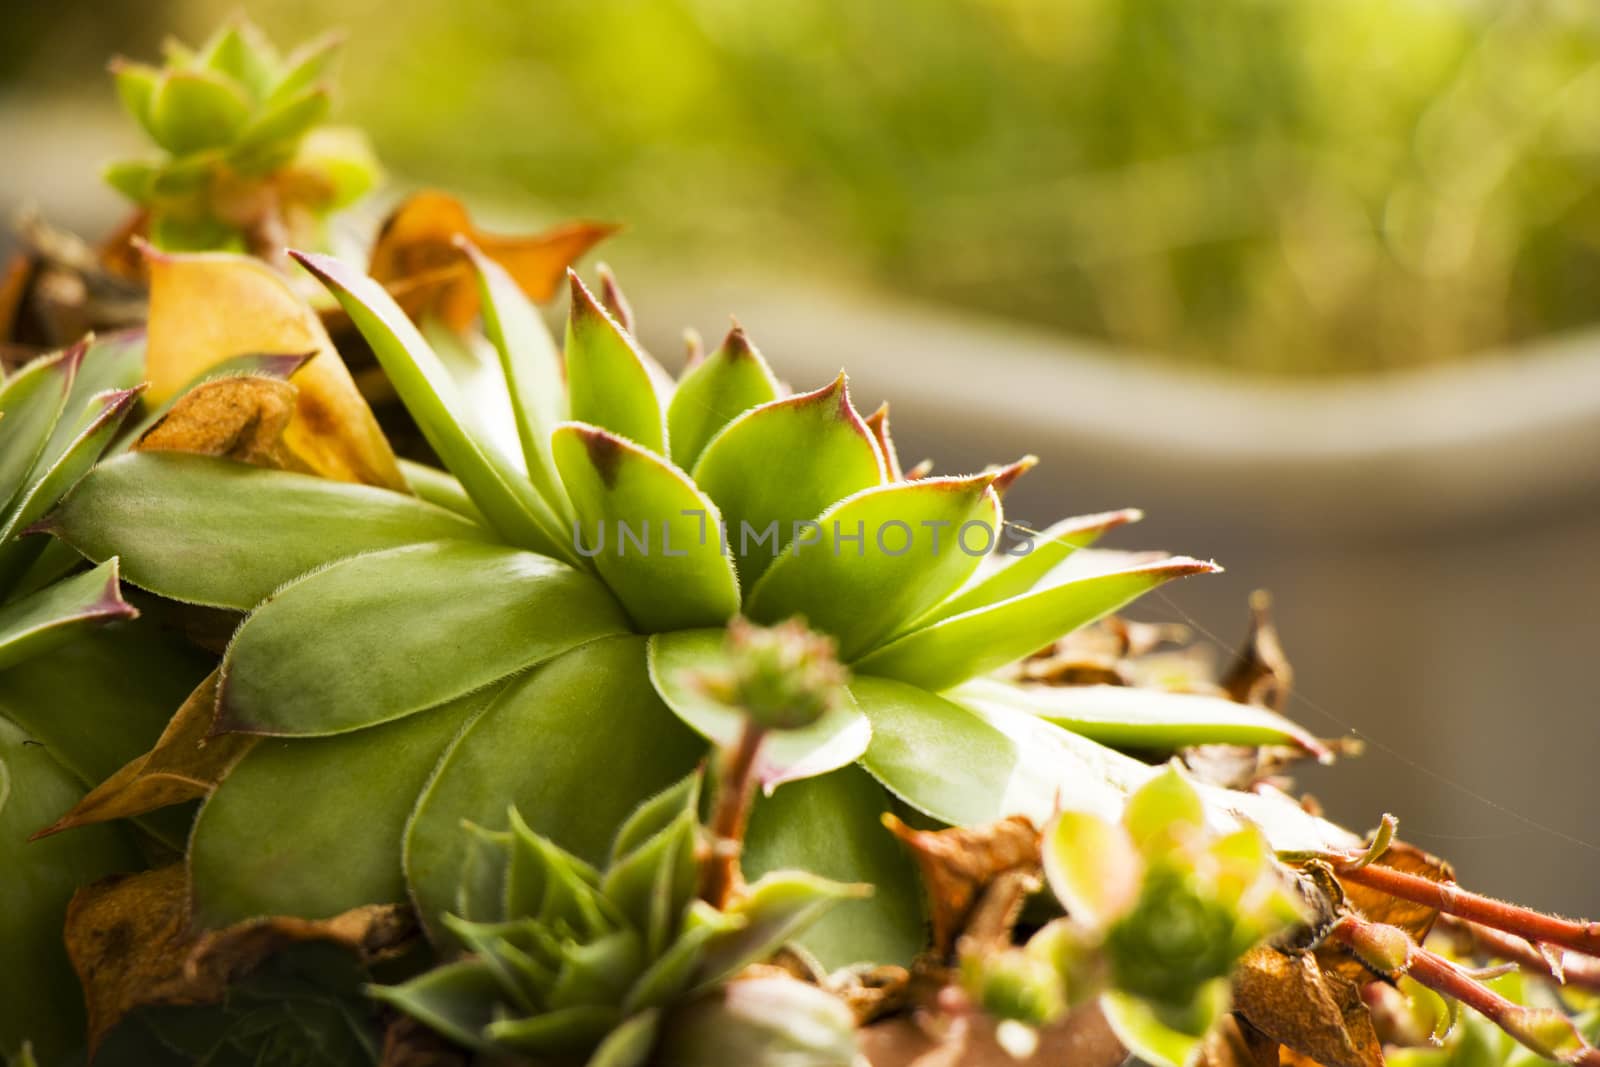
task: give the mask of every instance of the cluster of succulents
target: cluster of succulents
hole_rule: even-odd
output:
[[[0,948],[0,1052],[63,1064],[85,1051],[111,1062],[255,1062],[281,1058],[399,1064],[424,1041],[439,1062],[852,1064],[872,1028],[914,1023],[908,1042],[964,1040],[958,1002],[1040,1040],[1089,1018],[1110,1024],[1109,1050],[1170,1067],[1228,1067],[1213,1041],[1228,1021],[1296,1054],[1373,1067],[1379,1046],[1362,988],[1458,996],[1529,1048],[1585,1065],[1600,1057],[1564,1012],[1515,1004],[1421,943],[1444,912],[1497,957],[1594,982],[1594,931],[1456,890],[1444,865],[1393,844],[1390,825],[1369,844],[1268,785],[1267,763],[1328,749],[1255,696],[1286,684],[1264,661],[1236,688],[1053,683],[1039,652],[1169,580],[1217,569],[1190,558],[1102,553],[1089,546],[1137,513],[1094,514],[1033,532],[1007,523],[1001,497],[1034,459],[957,476],[901,467],[885,410],[861,415],[844,378],[791,392],[739,327],[673,379],[639,343],[616,279],[602,271],[598,296],[572,272],[564,345],[555,344],[510,242],[489,240],[433,201],[426,256],[451,255],[427,300],[379,254],[368,272],[323,254],[291,253],[339,305],[317,311],[286,274],[287,258],[150,250],[148,331],[79,345],[19,370],[0,391]],[[437,464],[398,460],[326,326],[357,331]],[[293,84],[251,33],[236,26],[156,80],[202,69],[256,85]],[[285,962],[308,945],[346,960],[326,981]],[[87,1029],[64,998],[69,956],[88,1001]],[[1209,744],[1247,757],[1223,774],[1196,753]],[[909,1052],[877,1049],[871,1063],[910,1063]]]

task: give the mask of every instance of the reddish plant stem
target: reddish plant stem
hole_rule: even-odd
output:
[[[1390,977],[1403,973],[1435,992],[1454,999],[1488,1019],[1520,1043],[1549,1059],[1553,1050],[1541,1047],[1522,1036],[1530,1030],[1529,1021],[1539,1016],[1559,1013],[1541,1012],[1513,1002],[1476,981],[1458,965],[1438,955],[1411,944],[1406,951],[1404,960]],[[1330,936],[1353,949],[1361,956],[1363,947],[1372,943],[1372,932],[1380,930],[1398,931],[1346,915],[1330,932]],[[1570,1035],[1578,1045],[1561,1060],[1579,1067],[1600,1067],[1600,1051],[1588,1045],[1573,1027]]]
[[[754,770],[756,758],[767,731],[747,719],[735,747],[726,750],[717,789],[717,795],[709,828],[712,838],[712,850],[702,870],[700,897],[715,908],[724,909],[741,881],[739,861],[755,784]]]
[[[1557,979],[1564,984],[1600,992],[1600,959],[1559,949],[1552,950],[1561,955],[1560,975],[1544,954],[1526,940],[1489,927],[1450,916],[1449,925],[1464,934],[1475,949],[1487,955],[1515,963],[1523,969]]]
[[[1435,882],[1420,876],[1375,864],[1360,867],[1344,866],[1335,869],[1339,877],[1403,899],[1437,908],[1442,912],[1533,941],[1547,943],[1591,955],[1600,954],[1600,923],[1570,920],[1545,914],[1465,890],[1450,882]]]

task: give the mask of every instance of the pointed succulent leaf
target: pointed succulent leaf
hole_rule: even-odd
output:
[[[0,670],[61,645],[86,627],[137,616],[136,610],[122,599],[119,587],[117,561],[114,557],[95,569],[61,581],[20,599],[0,606]]]
[[[102,172],[103,179],[115,190],[129,199],[142,204],[152,197],[154,183],[160,171],[159,166],[144,160],[118,160],[106,165]]]
[[[453,1041],[469,1049],[486,1050],[491,1046],[484,1034],[485,1028],[493,1021],[499,986],[493,970],[477,959],[466,959],[427,970],[414,979],[398,986],[370,986],[367,991],[373,997],[391,1005]]]
[[[618,829],[639,804],[686,775],[704,753],[703,744],[660,703],[647,679],[643,638],[627,637],[593,641],[512,680],[492,707],[470,726],[442,758],[416,806],[407,833],[405,868],[421,915],[431,924],[452,906],[467,842],[459,829],[464,818],[492,830],[507,826],[507,804],[516,805],[536,831],[590,863],[603,860]],[[605,768],[605,782],[596,781],[596,768]]]
[[[922,626],[1024,594],[1040,583],[1051,570],[1079,549],[1093,544],[1108,530],[1142,519],[1142,512],[1132,509],[1067,519],[1054,524],[1027,542],[1032,547],[1022,555],[1002,555],[997,566],[976,578],[917,623]]]
[[[887,679],[858,676],[850,687],[873,726],[873,739],[861,763],[881,782],[915,808],[954,825],[977,825],[1020,813],[1042,824],[1059,808],[1092,812],[1112,820],[1120,814],[1126,793],[1149,776],[1147,766],[1029,715],[1006,708],[967,708],[925,690]]]
[[[947,695],[960,704],[992,702],[1027,711],[1068,730],[1114,748],[1165,752],[1199,744],[1272,745],[1297,746],[1315,754],[1324,751],[1324,746],[1300,726],[1268,710],[1201,694],[1179,693],[1143,688],[1102,685],[1082,686],[1049,686],[1019,685],[991,678],[974,678],[949,691]]]
[[[260,741],[228,775],[205,804],[195,822],[189,849],[195,921],[205,927],[217,927],[259,915],[287,915],[322,919],[363,904],[405,900],[406,888],[401,867],[401,846],[407,817],[440,756],[465,725],[482,712],[497,691],[491,688],[431,710],[366,730],[324,738]]]
[[[846,767],[827,775],[786,784],[769,797],[758,798],[752,812],[742,860],[745,876],[759,879],[775,872],[803,871],[838,882],[872,885],[870,897],[841,900],[795,940],[830,971],[864,961],[907,966],[925,946],[926,936],[922,885],[907,855],[881,821],[890,799],[882,787],[860,768]]]
[[[314,310],[286,278],[262,261],[249,257],[216,253],[180,254],[151,252],[145,256],[151,281],[147,353],[150,404],[163,404],[219,364],[240,356],[267,354],[310,354],[309,361],[295,372],[296,412],[283,436],[285,446],[311,471],[330,478],[403,490],[405,485],[388,442]]]
[[[1198,832],[1206,823],[1204,802],[1196,790],[1175,766],[1169,765],[1130,796],[1123,818],[1123,823],[1135,844],[1147,857],[1163,850],[1176,838],[1187,832]]]
[[[531,958],[514,944],[508,935],[508,924],[491,924],[470,922],[448,913],[443,918],[443,923],[465,948],[495,974],[499,986],[498,995],[521,1011],[532,1012],[538,1009],[538,993],[553,976],[547,977],[541,970],[536,981],[528,970]]]
[[[28,842],[29,836],[78,800],[82,783],[53,759],[49,748],[0,714],[0,871],[0,940],[7,966],[0,968],[0,1048],[9,1053],[30,1040],[45,1064],[61,1062],[82,1045],[84,1026],[81,990],[62,945],[63,918],[68,902],[77,888],[120,871],[137,869],[140,857],[132,841],[120,827],[98,826],[43,841]]]
[[[457,332],[436,315],[428,314],[419,321],[419,328],[425,340],[458,389],[463,417],[470,417],[469,431],[497,451],[520,474],[525,474],[522,450],[516,417],[498,357],[486,337],[473,332]]]
[[[281,73],[267,97],[267,103],[273,103],[286,97],[294,96],[331,78],[343,48],[344,38],[336,33],[330,33],[309,41],[293,50],[283,61]]]
[[[660,1012],[646,1009],[630,1016],[607,1035],[587,1061],[585,1067],[644,1067],[648,1063],[660,1029]]]
[[[33,361],[6,381],[0,389],[0,508],[9,511],[51,438],[69,396],[85,350],[81,344],[57,355]]]
[[[294,252],[294,256],[334,294],[373,349],[379,361],[429,443],[496,528],[512,542],[559,558],[573,559],[554,513],[507,457],[469,431],[471,423],[450,375],[410,320],[381,286],[331,257]]]
[[[150,105],[161,78],[161,71],[154,66],[118,58],[110,65],[119,98],[123,106],[151,136],[155,136],[150,116]]]
[[[36,466],[38,470],[52,465],[71,444],[101,406],[97,399],[101,394],[135,389],[144,382],[146,345],[144,330],[136,329],[96,336],[90,340],[76,373],[63,412]]]
[[[0,542],[16,536],[42,516],[87,473],[107,448],[134,406],[140,390],[131,389],[103,394],[96,399],[97,410],[92,410],[87,423],[48,466],[44,465],[50,458],[48,448],[29,478],[29,483],[14,501],[10,514],[0,524]]]
[[[511,835],[509,831],[489,831],[469,820],[461,827],[467,838],[454,905],[449,917],[457,923],[481,924],[498,923],[505,920],[505,886],[509,871],[511,848]]]
[[[797,938],[828,911],[843,902],[871,895],[870,885],[837,883],[802,871],[784,871],[767,874],[752,885],[727,909],[744,922],[707,942],[696,978],[696,988],[704,992],[722,983],[748,965],[769,958],[785,944]]]
[[[563,946],[561,968],[548,996],[548,1007],[556,1012],[570,1007],[598,1004],[619,1005],[645,964],[644,946],[637,930],[624,927],[587,940],[569,942]]]
[[[573,540],[581,554],[592,557],[593,564],[641,630],[659,631],[720,625],[739,610],[739,587],[733,564],[720,545],[720,515],[715,505],[682,472],[651,451],[599,427],[569,422],[554,431],[553,454],[576,511]]]
[[[1205,1033],[1226,1012],[1229,997],[1226,979],[1219,979],[1209,984],[1197,998],[1192,1013],[1195,1017],[1181,1028],[1174,1026],[1156,1006],[1141,998],[1118,992],[1102,994],[1100,1006],[1110,1027],[1125,1047],[1143,1062],[1159,1067],[1193,1067],[1203,1052]]]
[[[479,525],[487,526],[487,522],[457,479],[438,468],[408,460],[401,459],[400,468],[412,493],[421,499],[453,512]]]
[[[171,453],[136,453],[103,463],[87,475],[43,524],[96,563],[120,554],[124,577],[136,585],[176,600],[248,611],[284,583],[342,557],[433,540],[491,541],[490,532],[451,512],[404,494],[206,457]]]
[[[327,118],[332,106],[331,93],[325,89],[312,89],[296,96],[285,97],[259,111],[238,134],[228,154],[229,162],[238,169],[248,174],[264,174],[284,165],[292,158],[301,138]]]
[[[731,982],[720,991],[675,1012],[663,1032],[657,1052],[660,1061],[679,1067],[723,1067],[729,1063],[753,1067],[854,1067],[859,1061],[853,1015],[843,1001],[814,985],[789,978],[763,977]]]
[[[748,411],[723,428],[705,447],[694,467],[695,480],[723,511],[730,545],[739,563],[740,576],[747,587],[772,566],[780,551],[797,539],[813,540],[816,531],[798,524],[820,521],[825,532],[829,525],[818,517],[840,501],[886,480],[882,461],[868,429],[850,403],[845,375],[841,373],[833,383],[816,391],[773,401]]]
[[[623,1020],[619,1008],[607,1005],[584,1004],[531,1016],[498,1020],[485,1025],[484,1034],[491,1042],[528,1055],[541,1058],[575,1054],[595,1046]]]
[[[627,621],[606,588],[591,576],[544,557],[513,548],[460,542],[431,542],[357,556],[316,571],[277,590],[237,631],[224,658],[224,680],[218,704],[219,729],[278,735],[320,735],[360,729],[442,703],[594,639],[628,631]]]
[[[1133,908],[1144,874],[1144,862],[1125,827],[1087,812],[1063,811],[1044,834],[1042,853],[1043,867],[1051,889],[1072,919],[1100,930]]]
[[[735,746],[746,724],[746,716],[708,696],[693,684],[693,673],[723,662],[725,630],[704,629],[652,635],[649,644],[650,677],[659,695],[682,720],[708,740],[724,748]],[[871,735],[870,725],[848,694],[814,723],[801,729],[770,731],[760,747],[752,773],[769,794],[783,783],[824,773],[854,762],[865,751]]]
[[[815,544],[797,538],[748,593],[747,613],[757,621],[772,622],[795,615],[805,618],[808,625],[837,638],[840,658],[848,662],[868,652],[910,618],[916,618],[945,598],[974,572],[1000,530],[1000,503],[990,487],[991,475],[968,478],[931,478],[868,489],[837,504],[821,514]],[[981,530],[981,546],[966,547],[972,529]]]
[[[694,893],[698,871],[695,851],[699,824],[697,811],[684,810],[667,828],[612,863],[603,876],[601,889],[607,899],[623,913],[634,928],[645,934],[647,951],[652,958],[658,956],[676,934],[680,917]]]
[[[463,246],[477,273],[483,313],[484,330],[497,351],[506,382],[530,479],[552,508],[561,516],[571,511],[551,454],[550,437],[556,425],[568,417],[561,358],[539,313],[507,271],[466,241]]]
[[[213,71],[192,70],[165,70],[154,88],[147,105],[150,132],[161,146],[176,156],[224,146],[231,142],[250,116],[252,103],[236,84]]]
[[[1215,564],[1176,556],[1166,560],[1084,578],[1032,592],[946,619],[905,635],[871,652],[855,665],[859,671],[894,678],[936,691],[1015,661],[1071,631],[1117,609],[1151,589],[1175,578],[1218,571]]]
[[[199,51],[195,61],[197,65],[220,74],[236,82],[258,100],[278,78],[280,60],[272,44],[255,24],[236,17],[222,25]]]
[[[633,339],[593,296],[571,270],[571,302],[565,347],[571,419],[603,428],[657,454],[666,455],[666,422],[658,383],[650,361]]]
[[[506,919],[512,920],[528,917],[545,926],[560,926],[583,938],[597,937],[615,927],[621,921],[599,891],[600,874],[594,867],[532,830],[514,806],[508,810],[511,849],[504,890]]]
[[[663,1006],[676,999],[687,990],[699,967],[708,941],[734,931],[745,922],[745,918],[712,907],[703,901],[696,900],[691,902],[683,917],[682,929],[678,936],[640,976],[624,1002],[624,1011],[632,1011]]]
[[[775,400],[781,395],[778,383],[764,359],[740,327],[735,326],[715,352],[686,370],[674,390],[667,414],[672,461],[683,470],[692,470],[707,444],[727,425],[749,409]]]
[[[612,864],[642,846],[650,839],[667,830],[684,811],[698,812],[702,785],[702,775],[695,772],[640,804],[621,825],[611,847],[609,860]]]

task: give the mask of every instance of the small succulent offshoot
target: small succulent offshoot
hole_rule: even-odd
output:
[[[772,872],[746,888],[738,872],[738,852],[752,791],[751,762],[736,751],[724,753],[711,828],[700,823],[701,773],[697,772],[640,806],[619,830],[606,867],[598,870],[530,829],[513,808],[508,831],[489,831],[468,823],[471,844],[447,930],[469,954],[397,987],[376,987],[373,993],[466,1048],[545,1063],[622,1067],[648,1063],[683,1065],[802,1063],[846,1067],[855,1060],[853,1019],[845,1005],[817,987],[772,973],[738,978],[747,965],[762,963],[834,905],[868,890],[792,871]],[[752,748],[767,731],[805,726],[833,702],[844,675],[827,642],[795,622],[767,630],[742,623],[732,630],[725,669],[700,680],[748,717]],[[745,1053],[732,1061],[730,1049],[744,1045]]]
[[[156,247],[170,251],[230,249],[277,260],[289,245],[322,246],[324,222],[330,214],[356,201],[375,185],[380,174],[374,156],[359,130],[325,125],[332,103],[331,76],[342,45],[336,37],[321,38],[283,56],[251,22],[238,20],[224,26],[198,50],[170,41],[161,66],[118,58],[112,66],[122,103],[149,137],[160,156],[115,162],[106,170],[107,181],[144,211],[143,232]]]

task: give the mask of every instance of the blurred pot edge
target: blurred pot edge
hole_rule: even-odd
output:
[[[1353,537],[1424,533],[1465,522],[1522,522],[1600,501],[1600,331],[1588,331],[1447,365],[1343,380],[1277,381],[1193,370],[1006,321],[959,314],[868,293],[848,293],[793,279],[648,278],[628,283],[643,310],[643,337],[656,353],[681,353],[681,342],[669,329],[691,322],[711,335],[733,310],[781,375],[809,388],[848,367],[853,397],[865,412],[891,396],[897,440],[935,443],[940,470],[952,471],[949,460],[1007,460],[1031,451],[1044,461],[1030,480],[1119,495],[1104,506],[1124,506],[1154,486],[1166,497],[1273,526],[1261,534]]]

